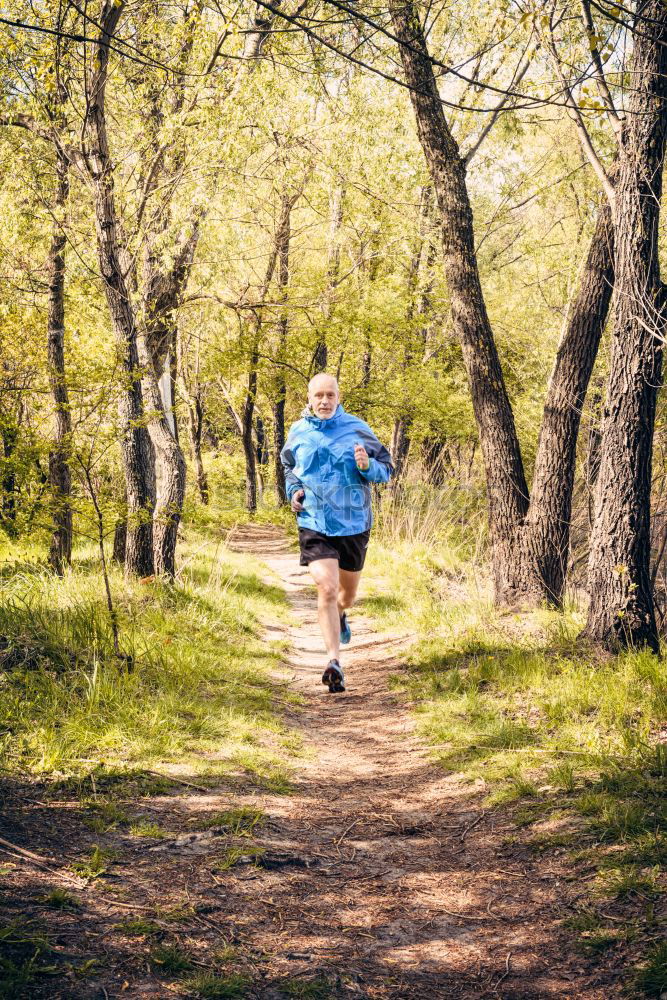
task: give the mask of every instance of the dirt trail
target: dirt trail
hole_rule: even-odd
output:
[[[265,1000],[288,997],[471,998],[611,1000],[621,991],[594,962],[575,954],[559,924],[580,888],[570,881],[564,857],[541,858],[516,841],[517,829],[508,814],[483,807],[483,793],[432,763],[415,735],[410,709],[388,687],[389,674],[400,671],[401,634],[376,635],[361,613],[352,612],[353,641],[344,654],[348,692],[331,696],[320,682],[323,660],[313,590],[285,536],[273,528],[240,528],[229,544],[264,560],[268,582],[283,586],[292,605],[294,626],[266,623],[267,639],[290,639],[288,662],[305,703],[286,720],[303,735],[307,753],[297,763],[290,796],[251,791],[183,789],[183,793],[143,800],[141,808],[166,829],[187,829],[212,811],[246,804],[262,808],[268,820],[255,830],[255,844],[264,851],[259,868],[240,860],[226,871],[211,872],[210,856],[217,846],[213,834],[195,834],[152,846],[117,832],[99,841],[121,847],[124,858],[111,882],[95,883],[80,893],[82,911],[59,914],[58,932],[76,966],[94,954],[100,961],[97,977],[84,981],[77,973],[35,989],[34,997],[162,1000],[186,995],[177,978],[164,975],[148,958],[154,940],[124,934],[118,923],[144,916],[206,965],[225,943],[231,943],[252,984],[244,995]],[[64,822],[67,807],[47,816],[27,798],[7,813],[11,839],[66,860],[81,851],[81,830]],[[16,884],[16,908],[54,880],[35,869]],[[190,904],[179,919],[164,917],[164,908],[184,898]]]
[[[616,995],[610,983],[603,986],[580,956],[563,953],[559,921],[563,916],[563,872],[538,864],[530,853],[504,843],[517,829],[479,804],[483,796],[430,762],[415,735],[410,709],[391,693],[387,678],[400,670],[401,633],[376,635],[363,615],[352,611],[353,641],[342,653],[348,692],[331,696],[319,681],[325,661],[310,578],[278,533],[265,529],[244,529],[231,545],[261,557],[288,595],[297,623],[291,627],[273,626],[266,631],[269,638],[289,638],[292,648],[286,659],[294,671],[294,683],[305,697],[305,708],[294,720],[313,755],[296,774],[294,795],[264,806],[274,816],[269,849],[297,853],[310,868],[274,877],[267,889],[272,901],[262,917],[269,922],[258,932],[265,947],[276,955],[301,954],[309,958],[289,958],[291,974],[312,970],[314,964],[349,978],[346,989],[368,997],[609,998]]]

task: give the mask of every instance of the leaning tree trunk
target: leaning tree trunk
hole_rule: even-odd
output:
[[[65,308],[64,304],[66,235],[64,225],[64,218],[69,190],[69,163],[64,155],[58,150],[56,164],[57,175],[53,225],[48,258],[49,290],[47,330],[47,355],[50,385],[54,407],[54,430],[53,447],[49,456],[49,475],[53,506],[53,528],[49,553],[49,563],[57,574],[62,575],[64,566],[70,563],[72,542],[71,472],[69,462],[70,437],[72,428],[65,369],[64,346],[64,334]]]
[[[429,168],[441,216],[444,266],[450,294],[453,328],[462,348],[485,466],[493,560],[493,573],[496,601],[513,602],[521,582],[517,575],[517,537],[519,528],[528,510],[528,493],[515,423],[483,297],[475,249],[472,211],[466,186],[464,161],[446,120],[418,15],[410,0],[393,0],[390,6],[394,33],[399,40],[401,58],[415,115],[418,134]]]
[[[200,394],[185,399],[186,407],[186,420],[191,454],[195,469],[195,475],[197,488],[202,504],[207,505],[210,497],[208,478],[203,464],[201,444],[202,439],[204,410]]]
[[[147,240],[143,271],[142,327],[138,342],[143,371],[142,386],[148,413],[147,426],[153,448],[155,466],[155,505],[153,517],[153,542],[155,573],[172,580],[175,574],[177,536],[185,495],[187,473],[185,459],[178,439],[171,360],[176,354],[178,312],[191,271],[201,231],[196,217],[191,233],[178,244],[178,251],[171,267],[165,270],[151,240]],[[160,375],[166,375],[167,393],[160,393]]]
[[[529,510],[523,531],[519,584],[521,596],[532,604],[544,599],[557,606],[561,605],[569,559],[571,510],[576,462],[576,449],[582,410],[608,312],[614,284],[614,229],[610,203],[605,197],[599,210],[595,229],[581,277],[577,296],[571,304],[565,330],[558,350],[547,393],[538,443]]]
[[[277,234],[278,258],[278,277],[279,299],[284,303],[278,322],[278,336],[277,361],[284,362],[286,353],[288,330],[288,315],[285,305],[289,280],[289,257],[291,234],[291,211],[295,201],[284,193],[282,203],[279,230]],[[273,406],[273,451],[277,502],[281,507],[287,503],[287,495],[284,469],[280,457],[285,441],[285,420],[286,384],[284,369],[280,367],[277,374]]]
[[[633,81],[625,131],[621,138],[619,171],[614,208],[616,232],[616,284],[614,304],[614,332],[602,430],[601,455],[596,494],[596,511],[591,540],[588,587],[590,600],[585,636],[609,649],[640,645],[658,651],[658,639],[650,574],[650,503],[653,436],[657,396],[662,378],[662,340],[665,330],[666,294],[660,278],[658,251],[659,217],[667,123],[667,9],[660,0],[649,0],[636,6],[641,28],[634,36]]]
[[[257,388],[257,372],[259,356],[259,319],[257,324],[250,356],[247,389],[242,416],[241,433],[245,462],[246,509],[250,512],[254,512],[257,507],[257,489],[256,456],[253,438],[253,420]]]
[[[155,506],[153,516],[153,558],[155,574],[173,580],[175,573],[175,558],[178,528],[184,502],[186,478],[186,466],[181,449],[170,427],[159,389],[157,373],[144,334],[138,337],[139,358],[142,368],[142,385],[148,430],[153,448],[155,467]]]
[[[119,412],[121,428],[121,447],[126,483],[128,518],[125,552],[125,568],[128,573],[145,576],[153,573],[151,484],[146,459],[151,451],[144,420],[135,317],[121,260],[121,249],[114,195],[113,165],[110,157],[105,116],[105,92],[110,44],[124,7],[123,0],[106,0],[100,17],[102,28],[98,43],[95,47],[94,66],[88,81],[88,106],[85,127],[85,159],[93,185],[99,262],[118,351],[118,359],[124,380],[119,399]]]
[[[177,367],[177,377],[180,394],[186,405],[186,424],[191,455],[195,468],[196,481],[200,499],[203,504],[208,504],[210,496],[208,480],[202,458],[202,441],[204,410],[201,386],[199,380],[199,340],[195,346],[194,385],[190,384],[187,367],[187,350],[180,331],[177,331],[176,345]]]

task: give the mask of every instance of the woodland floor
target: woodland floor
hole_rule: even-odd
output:
[[[289,640],[292,649],[285,655],[305,704],[288,712],[288,722],[304,736],[305,753],[297,762],[291,794],[274,794],[255,788],[175,788],[143,796],[140,812],[178,837],[140,841],[116,829],[96,836],[84,825],[79,803],[63,792],[43,800],[28,785],[5,788],[1,834],[9,842],[39,854],[49,867],[6,855],[16,866],[4,877],[3,921],[19,921],[27,939],[31,920],[48,927],[53,971],[11,995],[41,998],[162,998],[184,996],[431,998],[620,998],[619,970],[575,952],[561,923],[579,898],[581,887],[565,855],[537,856],[524,845],[509,814],[482,806],[482,794],[434,764],[414,734],[410,707],[388,688],[388,675],[400,672],[403,635],[375,634],[361,613],[352,613],[353,640],[344,657],[348,691],[330,696],[319,680],[323,664],[312,586],[285,538],[275,528],[242,528],[231,544],[264,560],[271,583],[281,582],[292,604],[294,625],[266,622],[267,639]],[[247,837],[236,837],[223,828],[188,834],[210,815],[246,806],[261,810],[265,817]],[[68,866],[94,843],[118,852],[118,859],[98,879],[74,879]],[[58,887],[74,894],[78,908],[47,909],[39,899]],[[191,969],[174,969],[179,954],[189,956]],[[224,849],[230,867],[211,865]],[[213,966],[219,975],[195,980]]]

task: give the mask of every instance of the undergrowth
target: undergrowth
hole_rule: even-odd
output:
[[[197,775],[196,781],[215,781],[227,775],[246,775],[261,785],[283,792],[289,789],[289,759],[298,743],[279,718],[279,710],[292,695],[268,673],[279,665],[279,648],[262,642],[257,617],[286,615],[284,592],[261,581],[250,558],[226,551],[221,536],[192,535],[179,549],[181,569],[174,587],[155,580],[127,581],[119,568],[112,571],[111,585],[118,613],[122,651],[130,660],[119,661],[115,653],[98,565],[92,549],[79,551],[62,580],[31,559],[5,561],[0,577],[0,769],[9,774],[27,773],[44,778],[78,780],[92,774],[92,798],[114,777],[159,768]],[[101,831],[123,820],[122,814],[110,806],[91,813],[90,826]]]

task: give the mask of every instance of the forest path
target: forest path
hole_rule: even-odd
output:
[[[177,768],[166,788],[135,790],[120,776],[119,797],[97,803],[103,780],[92,786],[93,802],[77,800],[70,785],[59,794],[42,796],[29,784],[7,787],[0,817],[4,842],[41,853],[47,865],[10,852],[11,865],[0,865],[6,925],[19,918],[15,950],[29,959],[35,946],[25,934],[45,924],[52,950],[44,959],[60,965],[21,990],[0,995],[41,1000],[166,1000],[170,997],[331,1000],[352,997],[405,1000],[610,1000],[621,995],[621,972],[576,951],[561,920],[590,899],[590,888],[563,850],[541,853],[526,842],[537,833],[552,834],[559,829],[534,823],[528,833],[520,831],[513,810],[484,806],[485,783],[472,784],[434,764],[418,739],[410,706],[390,689],[389,678],[403,669],[400,657],[410,636],[374,633],[360,606],[351,613],[353,640],[343,655],[348,691],[331,696],[319,681],[324,662],[313,588],[286,535],[273,527],[243,526],[228,541],[229,547],[264,562],[267,585],[283,587],[292,607],[292,622],[266,621],[265,637],[289,644],[284,661],[303,704],[285,704],[284,721],[303,739],[304,754],[292,758],[291,792],[248,778],[243,770],[214,787],[201,785],[197,773]],[[73,878],[71,866],[97,845],[103,849],[101,873]],[[75,892],[76,902],[47,902],[53,890]],[[235,817],[260,819],[250,830],[229,819]],[[283,761],[285,732],[276,735],[277,758]],[[202,756],[224,760],[224,747]],[[90,828],[90,819],[103,821],[99,833]],[[150,770],[140,780],[155,782]]]
[[[390,691],[387,678],[401,669],[399,654],[407,638],[403,633],[376,634],[362,613],[351,611],[352,643],[341,652],[348,692],[332,696],[320,682],[325,656],[317,622],[315,592],[307,572],[278,529],[245,526],[231,539],[231,548],[258,556],[271,571],[267,582],[284,587],[296,620],[294,625],[267,624],[266,638],[290,640],[286,661],[294,672],[293,683],[302,694],[306,705],[289,720],[303,735],[308,755],[295,774],[293,794],[262,803],[271,820],[257,841],[288,863],[253,886],[256,946],[273,955],[286,976],[336,975],[344,995],[411,998],[609,998],[617,994],[609,981],[603,986],[590,963],[570,950],[559,926],[565,897],[573,893],[561,880],[568,872],[511,843],[517,827],[480,804],[481,792],[431,762],[415,734],[410,708]]]

